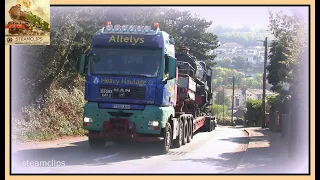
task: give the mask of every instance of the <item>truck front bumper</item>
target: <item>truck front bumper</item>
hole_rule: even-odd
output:
[[[104,122],[103,125],[102,129],[99,131],[92,131],[92,130],[86,135],[92,138],[101,138],[106,140],[115,142],[118,141],[126,141],[147,142],[155,142],[163,140],[163,137],[159,137],[158,135],[142,134],[137,133],[135,123],[130,122],[126,119],[118,119],[114,118]],[[84,123],[84,127],[89,125]]]

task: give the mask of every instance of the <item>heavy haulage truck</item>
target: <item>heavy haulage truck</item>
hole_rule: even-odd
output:
[[[212,70],[203,62],[199,61],[193,56],[189,54],[187,48],[176,49],[174,39],[167,33],[159,30],[159,24],[154,22],[153,26],[129,25],[114,25],[109,21],[93,36],[90,50],[81,56],[80,62],[79,73],[86,76],[85,89],[85,97],[86,103],[84,107],[83,128],[88,131],[89,144],[91,148],[102,148],[107,140],[115,142],[129,140],[144,142],[157,142],[162,153],[167,153],[171,147],[179,147],[191,141],[195,132],[199,130],[210,131],[216,128],[215,117],[211,116],[207,110],[211,100],[212,94],[211,82]]]

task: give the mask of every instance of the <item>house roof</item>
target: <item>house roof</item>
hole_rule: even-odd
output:
[[[233,116],[236,117],[244,117],[244,110],[242,110],[238,109],[237,111],[233,113]]]
[[[246,93],[257,94],[255,95],[262,94],[263,92],[263,90],[261,89],[247,89]],[[238,96],[240,95],[241,97],[242,93],[242,90],[240,89],[235,89],[234,92],[234,96]],[[227,96],[231,97],[232,95],[232,89],[225,89],[225,96]],[[267,90],[266,89],[266,94],[275,94],[274,92]]]
[[[263,93],[263,89],[247,89],[247,91],[253,94],[262,94]],[[276,94],[274,92],[267,90],[266,89],[266,94]]]
[[[243,47],[243,45],[237,43],[229,42],[227,43],[225,43],[221,46],[219,47],[232,47],[230,48],[237,47]]]

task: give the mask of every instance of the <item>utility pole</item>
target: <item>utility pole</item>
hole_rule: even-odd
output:
[[[268,48],[267,50],[268,44],[267,37],[265,37],[265,41],[264,42],[263,40],[265,49],[264,64],[263,81],[263,87],[262,104],[262,123],[261,125],[264,129],[265,125],[265,106],[266,90],[266,72],[267,60]]]
[[[224,113],[225,99],[225,94],[224,85],[223,88],[223,123],[224,121]]]
[[[233,121],[233,117],[234,103],[234,91],[235,81],[234,83],[235,79],[233,75],[232,81],[233,81],[232,85],[233,83],[232,96],[232,108],[231,117],[231,121]]]

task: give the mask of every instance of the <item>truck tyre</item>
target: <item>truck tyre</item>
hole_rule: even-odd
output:
[[[95,149],[101,149],[105,146],[106,140],[97,138],[90,138],[89,136],[89,144],[90,148]]]
[[[206,132],[211,132],[212,126],[212,122],[213,121],[209,120],[206,125]]]
[[[180,120],[179,123],[179,130],[177,138],[175,139],[173,143],[175,148],[178,148],[182,146],[183,136],[183,124]]]
[[[188,122],[185,120],[183,124],[184,124],[183,133],[183,138],[182,145],[185,145],[187,142],[187,140],[189,132],[188,126]]]
[[[166,123],[166,126],[164,132],[164,140],[165,141],[161,142],[161,153],[163,154],[167,154],[169,151],[171,147],[172,141],[172,131],[170,123]]]
[[[191,139],[193,139],[193,130],[194,126],[193,121],[193,116],[191,119],[191,133],[192,131],[191,135]]]
[[[213,122],[212,120],[212,130],[215,130],[216,125],[214,120]]]
[[[190,143],[192,138],[193,132],[192,126],[193,128],[192,123],[192,119],[190,118],[188,122],[188,127],[189,131],[188,132],[187,143]]]
[[[210,120],[209,131],[209,132],[213,131],[213,124],[214,124],[212,120]]]

